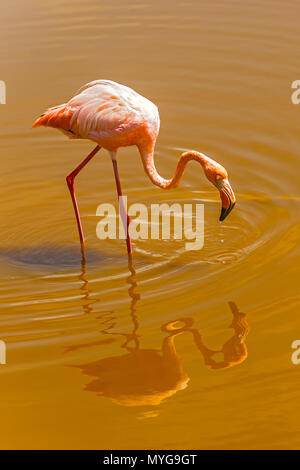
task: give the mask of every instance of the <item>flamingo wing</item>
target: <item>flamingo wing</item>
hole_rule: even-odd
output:
[[[71,138],[89,138],[93,140],[100,140],[112,136],[116,136],[141,125],[146,122],[151,126],[159,127],[159,117],[157,108],[152,102],[140,95],[130,88],[108,80],[97,80],[84,86],[68,103],[48,109],[34,124],[34,128],[41,125],[58,128]]]

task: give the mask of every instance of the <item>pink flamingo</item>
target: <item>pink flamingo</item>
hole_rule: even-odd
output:
[[[188,162],[194,160],[200,163],[208,180],[219,190],[222,203],[220,221],[224,220],[234,207],[235,203],[235,196],[229,183],[226,169],[218,163],[202,153],[194,151],[188,151],[182,154],[178,161],[175,173],[172,179],[165,179],[158,174],[154,162],[154,149],[159,130],[160,122],[158,108],[150,101],[133,90],[125,86],[109,80],[96,80],[82,87],[77,94],[67,103],[50,108],[35,121],[32,127],[45,126],[57,128],[69,137],[75,139],[88,139],[98,143],[95,148],[66,178],[67,183],[71,196],[75,212],[81,245],[83,246],[84,238],[78,206],[75,194],[74,183],[75,178],[78,174],[102,147],[109,151],[112,161],[119,200],[121,204],[120,210],[125,229],[128,255],[132,253],[131,242],[128,230],[129,219],[122,204],[122,192],[117,163],[116,153],[119,147],[136,145],[139,150],[145,171],[152,183],[163,189],[170,189],[178,186]]]

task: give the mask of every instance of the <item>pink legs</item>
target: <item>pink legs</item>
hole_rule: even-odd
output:
[[[97,145],[93,151],[69,174],[67,175],[66,179],[67,183],[71,196],[75,213],[79,235],[80,240],[82,249],[83,249],[84,239],[83,231],[80,216],[79,210],[75,194],[74,182],[75,178],[79,173],[86,165],[96,154],[100,150],[100,146]],[[120,207],[121,216],[126,234],[126,238],[127,250],[129,257],[132,253],[131,242],[129,234],[129,218],[126,212],[122,196],[122,192],[118,169],[116,157],[115,153],[111,152],[110,151],[112,160],[118,195]]]
[[[81,245],[83,245],[84,241],[84,237],[82,227],[78,206],[75,194],[74,181],[74,180],[77,175],[95,155],[100,149],[100,146],[97,145],[93,151],[74,169],[71,173],[67,175],[66,179],[67,183],[71,196],[74,208],[77,223]]]
[[[119,174],[117,162],[116,155],[114,152],[110,152],[111,157],[113,165],[115,178],[117,189],[119,204],[119,208],[122,220],[126,234],[126,238],[127,250],[129,257],[132,255],[131,238],[130,240],[129,231],[129,224],[130,220],[128,215],[126,212],[124,204],[122,195],[122,191]]]

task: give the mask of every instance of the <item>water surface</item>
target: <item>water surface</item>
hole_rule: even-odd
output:
[[[1,399],[1,448],[197,449],[210,448],[299,448],[299,368],[291,363],[291,343],[300,337],[299,298],[299,124],[300,108],[291,103],[291,82],[299,78],[299,6],[297,1],[179,1],[149,2],[110,0],[81,2],[77,0],[11,1],[2,8],[1,43],[1,77],[7,84],[7,104],[0,106],[1,203],[0,282],[0,339],[7,343],[7,365],[0,365]],[[120,149],[119,162],[124,191],[130,203],[205,202],[205,242],[202,251],[183,251],[184,241],[147,240],[134,242],[134,269],[128,265],[124,241],[99,241],[96,235],[96,207],[102,202],[117,203],[110,158],[103,149],[77,179],[76,186],[87,242],[87,263],[82,263],[71,203],[64,178],[88,153],[94,144],[69,140],[52,129],[31,129],[32,122],[48,107],[65,102],[85,83],[104,77],[130,86],[159,105],[162,126],[156,148],[156,165],[163,177],[171,177],[182,149],[197,149],[208,154],[226,166],[239,203],[223,224],[218,223],[220,207],[218,196],[194,162],[188,166],[181,187],[166,193],[151,184],[145,174],[136,148]]]

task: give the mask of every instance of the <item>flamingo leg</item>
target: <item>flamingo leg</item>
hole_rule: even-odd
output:
[[[93,151],[74,169],[71,173],[67,175],[66,179],[67,183],[71,196],[75,213],[78,228],[81,245],[85,242],[83,232],[80,216],[79,210],[75,194],[74,182],[75,178],[79,173],[86,165],[95,155],[100,149],[101,147],[97,145]]]
[[[121,185],[118,168],[117,162],[116,155],[114,152],[110,152],[111,157],[113,165],[114,172],[116,184],[119,203],[120,208],[120,212],[124,228],[126,235],[126,242],[128,255],[131,256],[132,252],[131,239],[130,240],[129,230],[129,226],[130,220],[128,215],[126,212],[124,204],[122,190]]]

